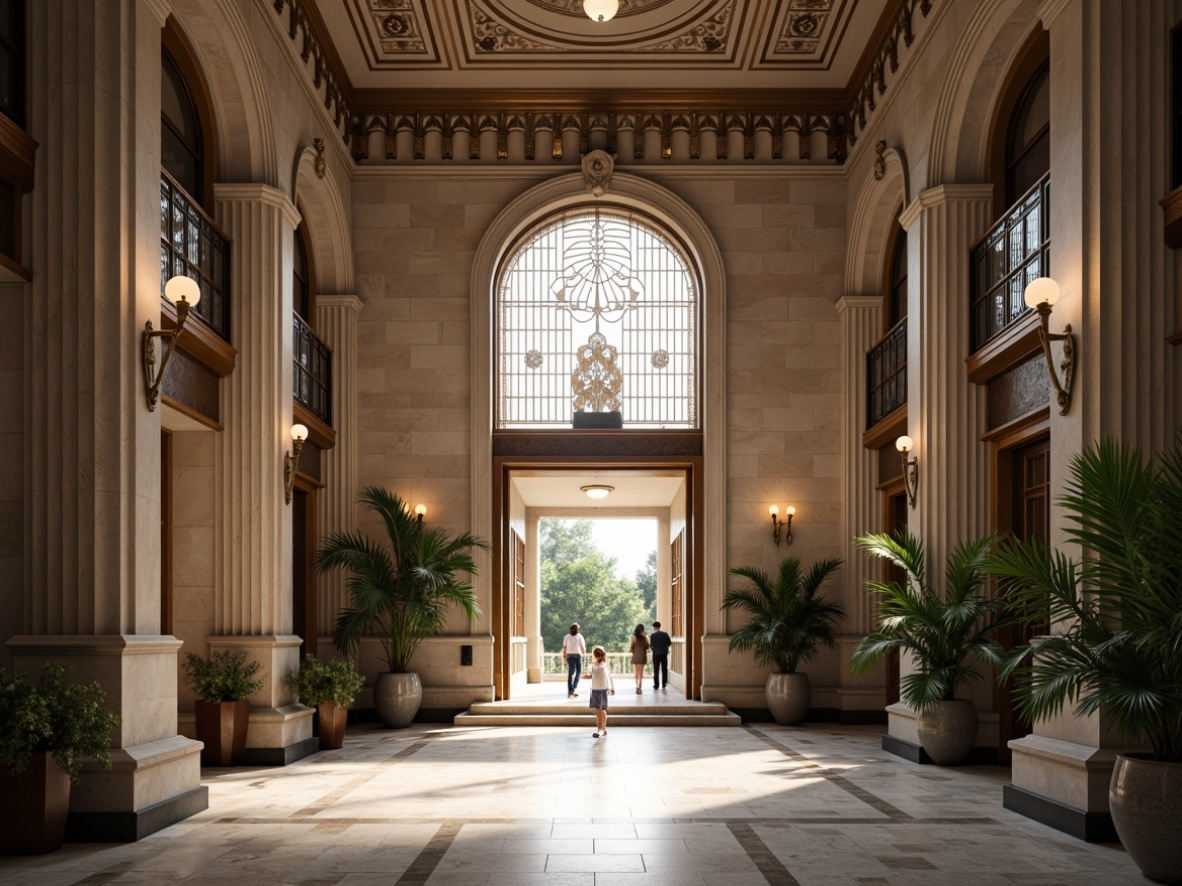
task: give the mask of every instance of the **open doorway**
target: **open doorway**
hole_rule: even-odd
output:
[[[693,592],[701,566],[701,549],[695,545],[694,525],[700,525],[699,459],[673,465],[649,458],[630,465],[519,462],[497,458],[499,536],[494,542],[493,636],[495,697],[506,700],[529,684],[565,680],[559,635],[573,622],[581,623],[588,646],[598,645],[625,655],[633,628],[643,623],[647,633],[658,619],[674,640],[669,659],[669,685],[693,699],[700,692],[701,678],[696,668],[701,656],[694,640],[702,631],[701,603]],[[586,487],[607,487],[603,499],[589,499]]]

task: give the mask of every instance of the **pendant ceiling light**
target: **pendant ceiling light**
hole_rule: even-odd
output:
[[[583,0],[583,7],[586,14],[593,20],[599,22],[605,22],[613,18],[618,10],[619,6],[619,0]]]

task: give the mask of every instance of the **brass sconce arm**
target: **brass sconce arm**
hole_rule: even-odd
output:
[[[903,435],[896,439],[896,447],[900,454],[904,481],[909,504],[912,509],[916,507],[919,480],[918,459],[910,454],[914,444],[911,437]]]
[[[293,498],[294,479],[297,472],[300,455],[305,441],[308,435],[308,428],[300,423],[292,426],[292,452],[285,452],[285,468],[284,472],[285,492],[285,502],[290,505]]]
[[[1039,314],[1039,338],[1047,364],[1051,382],[1056,392],[1060,415],[1066,415],[1070,407],[1075,364],[1075,343],[1070,324],[1065,325],[1063,333],[1056,334],[1049,331],[1049,320],[1053,306],[1058,300],[1060,288],[1052,278],[1038,278],[1027,285],[1024,295],[1025,304]],[[1061,383],[1055,367],[1050,343],[1055,341],[1062,342],[1063,358],[1059,366],[1064,375]]]
[[[796,508],[790,505],[785,509],[786,520],[779,520],[779,509],[778,505],[771,505],[769,511],[773,527],[773,539],[778,547],[782,537],[786,545],[791,545],[793,541],[791,526],[793,517],[796,512]]]
[[[165,285],[165,297],[174,303],[177,315],[176,327],[172,330],[155,330],[150,319],[146,323],[142,337],[142,363],[149,411],[155,411],[159,399],[161,386],[166,368],[185,325],[190,308],[200,301],[200,290],[198,284],[188,277],[177,276],[170,279]],[[157,337],[167,342],[160,364],[159,372],[155,372],[155,341]]]

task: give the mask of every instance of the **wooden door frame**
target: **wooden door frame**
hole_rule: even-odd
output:
[[[1014,454],[1019,450],[1050,436],[1050,407],[1046,406],[1001,426],[983,435],[981,439],[990,444],[990,531],[995,534],[1004,533],[1012,529],[1014,464]],[[998,715],[998,763],[1008,765],[1013,758],[1007,743],[1012,739],[1012,714],[1013,708],[1012,689],[1009,684],[994,683],[994,708]]]
[[[509,646],[511,607],[507,605],[511,579],[510,529],[508,504],[510,476],[513,471],[562,471],[633,470],[639,472],[658,470],[684,471],[686,490],[685,548],[683,552],[683,596],[686,601],[685,646],[686,699],[700,698],[702,681],[701,644],[705,626],[704,549],[699,528],[703,525],[704,476],[702,456],[494,456],[492,462],[492,509],[490,630],[493,638],[493,675],[494,697],[499,700],[510,698],[511,663]]]

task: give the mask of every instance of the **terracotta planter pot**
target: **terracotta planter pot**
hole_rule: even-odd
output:
[[[249,701],[211,703],[198,700],[195,705],[197,739],[205,744],[201,752],[201,765],[223,767],[239,764],[244,756],[249,718]]]
[[[1182,763],[1158,762],[1139,755],[1118,755],[1110,782],[1109,800],[1112,819],[1121,841],[1132,860],[1147,878],[1173,886],[1182,885],[1182,842],[1178,839],[1182,832]]]
[[[335,705],[331,700],[324,700],[317,706],[318,714],[318,730],[319,746],[321,750],[338,749],[342,747],[346,728],[348,707]]]
[[[0,854],[7,855],[41,854],[55,851],[61,846],[65,832],[70,796],[70,784],[68,776],[60,770],[49,752],[41,751],[32,754],[28,767],[21,774],[13,775],[5,768],[0,768],[0,797],[4,798],[0,805]]]
[[[934,763],[941,765],[956,765],[962,763],[973,749],[978,733],[978,716],[973,703],[962,698],[948,701],[939,701],[918,715],[918,736],[922,746]]]
[[[385,672],[377,674],[373,693],[375,708],[381,721],[388,727],[397,728],[405,728],[411,725],[421,703],[422,689],[417,673],[402,673]]]
[[[789,674],[775,673],[769,675],[765,688],[769,710],[776,723],[782,725],[795,725],[800,723],[806,715],[811,701],[811,685],[807,674],[798,672]]]

